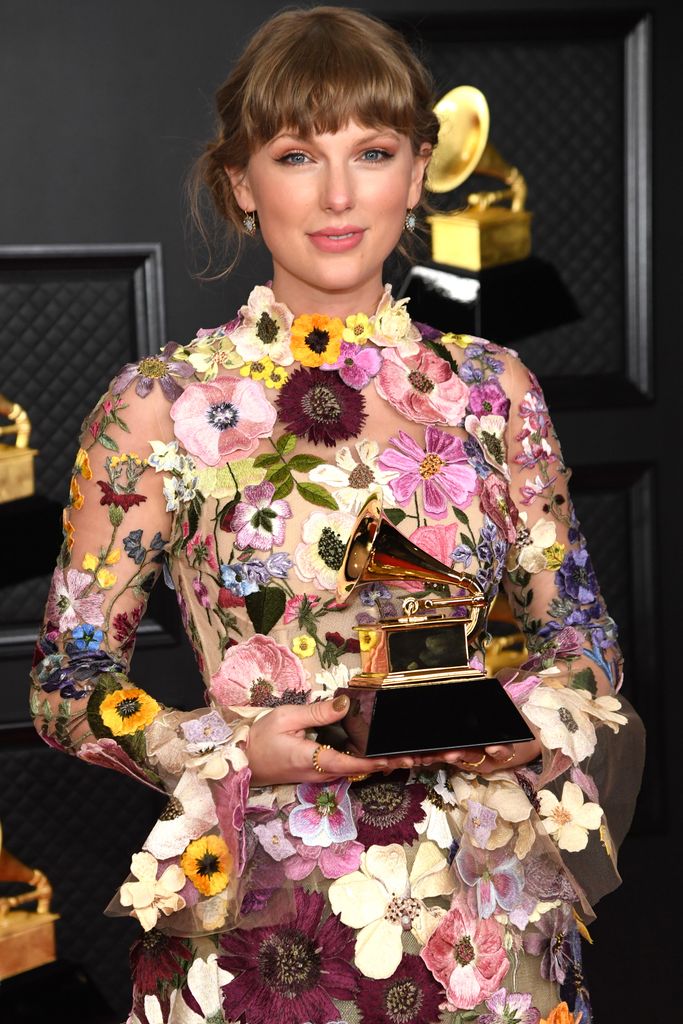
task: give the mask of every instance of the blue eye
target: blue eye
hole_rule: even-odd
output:
[[[305,153],[298,151],[292,151],[279,158],[277,162],[296,166],[300,166],[308,159]]]
[[[380,163],[392,158],[393,154],[380,148],[376,148],[374,149],[366,150],[362,155],[365,162],[376,163]]]

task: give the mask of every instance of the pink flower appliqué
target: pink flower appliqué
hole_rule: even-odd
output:
[[[268,480],[256,485],[247,485],[244,490],[244,500],[239,502],[232,515],[231,526],[235,534],[235,545],[240,548],[252,547],[258,550],[269,550],[274,546],[283,544],[285,535],[285,520],[291,518],[292,512],[289,504],[285,499],[272,500],[276,487]]]
[[[431,526],[419,527],[411,533],[409,539],[417,546],[446,565],[450,565],[452,560],[452,553],[456,545],[457,529],[457,524],[450,524],[445,526]]]
[[[216,557],[214,543],[214,538],[210,534],[203,537],[198,531],[188,542],[186,550],[188,560],[195,568],[205,562],[214,572],[218,572],[218,563]],[[183,522],[183,532],[186,533],[187,523]]]
[[[54,571],[47,604],[47,617],[50,622],[57,623],[60,632],[72,629],[82,623],[88,623],[94,626],[100,626],[104,620],[102,605],[104,597],[102,593],[87,593],[92,583],[91,575],[72,569],[65,573],[58,566]]]
[[[283,865],[285,876],[293,881],[299,881],[309,876],[318,867],[324,877],[331,879],[339,878],[358,869],[364,848],[362,844],[353,840],[341,843],[333,843],[328,847],[310,846],[297,837],[293,837],[294,854],[287,859]]]
[[[481,504],[483,509],[501,531],[510,544],[515,541],[517,534],[517,525],[519,518],[519,512],[511,498],[507,484],[491,474],[483,483],[481,497]]]
[[[188,452],[207,466],[215,466],[222,462],[245,458],[257,448],[259,439],[271,434],[276,418],[276,411],[267,398],[262,384],[250,378],[223,376],[211,382],[190,384],[171,407],[170,414],[175,423],[175,433]]]
[[[329,783],[304,783],[297,786],[297,798],[300,803],[291,810],[289,821],[289,829],[292,835],[301,838],[306,845],[328,847],[333,844],[355,839],[358,834],[354,823],[348,791],[350,783],[345,778]]]
[[[284,703],[306,703],[310,692],[310,685],[300,660],[285,647],[275,642],[272,638],[259,634],[255,634],[242,643],[228,649],[218,670],[211,678],[210,690],[217,702],[223,706],[230,705],[260,707],[274,707]]]
[[[336,362],[332,364],[325,364],[323,368],[327,370],[336,369],[344,383],[355,390],[362,390],[379,371],[382,361],[381,353],[372,346],[360,346],[354,343],[342,341],[340,350],[340,354]]]
[[[421,957],[436,979],[444,986],[450,1006],[456,1009],[473,1009],[478,1003],[492,995],[498,988],[509,967],[508,957],[503,947],[503,928],[494,918],[480,919],[462,905],[454,905],[442,919],[421,953]]]
[[[310,594],[299,594],[287,599],[283,616],[283,623],[288,624],[293,621],[298,620],[301,607],[305,599],[312,610],[319,601],[319,596]]]
[[[453,371],[449,363],[423,346],[415,356],[402,358],[395,349],[383,349],[383,362],[374,384],[379,395],[410,420],[426,424],[440,422],[455,426],[461,422],[467,406],[469,397],[469,388]]]
[[[461,510],[469,506],[477,489],[477,479],[476,472],[467,459],[462,440],[432,426],[427,426],[425,433],[425,450],[421,449],[411,436],[402,430],[389,441],[395,448],[388,448],[380,457],[378,462],[382,469],[399,470],[399,475],[389,483],[395,499],[401,506],[407,504],[419,486],[424,485],[424,512],[432,518],[439,519],[446,517],[449,500]]]

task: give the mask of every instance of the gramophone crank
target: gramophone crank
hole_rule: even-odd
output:
[[[530,741],[534,736],[500,683],[470,665],[469,639],[477,637],[486,622],[487,602],[473,577],[450,569],[405,538],[381,511],[379,500],[374,496],[367,500],[354,525],[338,577],[338,598],[346,602],[358,586],[376,581],[401,586],[435,584],[455,586],[458,592],[451,596],[406,597],[399,616],[353,627],[359,639],[362,671],[336,693],[349,693],[352,707],[342,724],[357,750],[367,756],[394,755]]]

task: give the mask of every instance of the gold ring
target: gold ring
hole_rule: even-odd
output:
[[[370,773],[358,773],[360,774],[351,775],[345,776],[349,782],[356,782],[361,781],[369,777]],[[345,750],[344,755],[352,757],[356,756],[350,750]]]
[[[477,768],[483,763],[486,758],[486,754],[485,752],[478,762],[469,762],[463,761],[459,763],[464,767],[471,768]]]
[[[506,760],[500,763],[505,764],[506,764],[513,760],[515,756],[515,752],[513,752],[509,757],[505,759]]]
[[[325,744],[320,744],[315,749],[312,756],[313,767],[315,771],[321,774],[328,774],[327,770],[320,766],[319,761],[319,751],[327,749],[332,749],[331,745]]]

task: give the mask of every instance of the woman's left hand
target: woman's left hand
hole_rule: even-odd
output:
[[[540,752],[540,745],[537,739],[532,741],[518,744],[497,744],[484,747],[469,748],[419,755],[407,756],[400,759],[401,766],[407,768],[436,765],[446,763],[456,768],[481,774],[488,774],[504,768],[514,768],[534,760]]]

